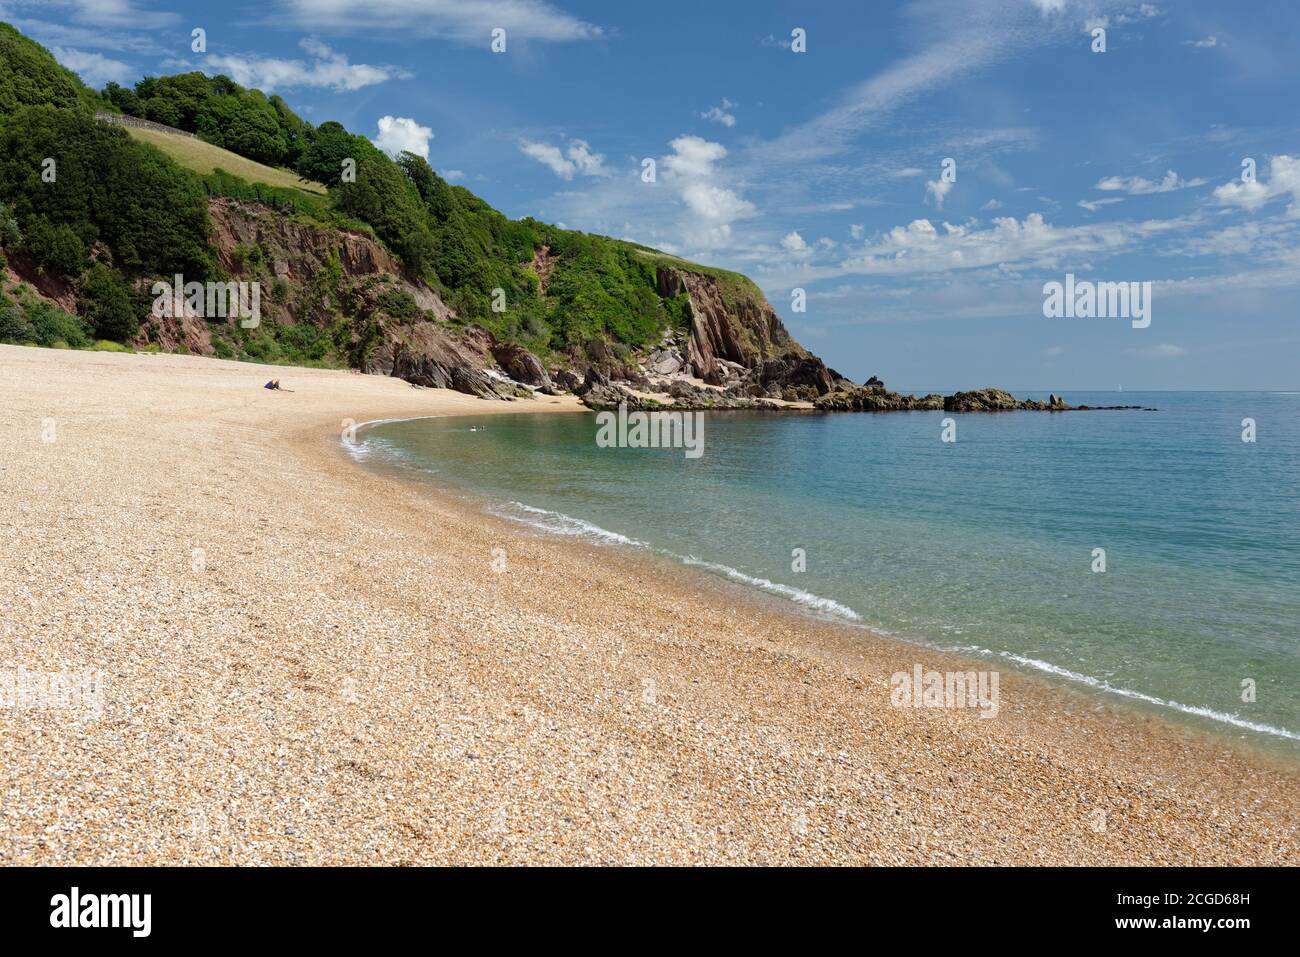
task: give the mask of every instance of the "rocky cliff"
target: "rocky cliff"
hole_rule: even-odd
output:
[[[710,384],[721,385],[730,377],[726,363],[746,369],[754,369],[767,359],[789,355],[806,358],[808,352],[790,336],[775,311],[758,290],[724,282],[714,275],[694,273],[676,266],[660,266],[657,270],[657,288],[661,297],[673,298],[685,291],[688,295],[691,322],[685,360],[694,375]]]
[[[703,385],[727,389],[727,399],[708,391],[697,399],[715,406],[763,398],[812,399],[831,392],[843,380],[794,340],[762,293],[738,277],[693,271],[683,264],[656,268],[656,291],[664,300],[686,298],[689,325],[683,330],[666,329],[656,348],[629,351],[601,338],[574,352],[541,357],[514,343],[497,341],[485,328],[460,324],[455,311],[427,284],[406,274],[397,258],[368,233],[309,225],[257,203],[213,197],[209,203],[213,247],[221,270],[237,281],[260,281],[262,322],[279,332],[301,326],[328,330],[350,363],[364,372],[396,376],[421,386],[450,388],[487,398],[511,399],[578,388],[592,369],[601,380],[650,389],[675,389],[684,403]],[[238,337],[235,320],[211,322],[183,307],[178,315],[167,307],[145,318],[134,343],[202,354],[222,353],[221,342]],[[553,265],[548,248],[541,247],[532,262],[544,293]]]

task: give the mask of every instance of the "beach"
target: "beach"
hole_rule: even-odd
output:
[[[0,388],[6,415],[0,446],[0,603],[0,672],[97,676],[93,699],[0,709],[0,863],[18,864],[1296,864],[1296,766],[1043,681],[1003,670],[996,718],[972,710],[894,707],[889,676],[916,668],[964,671],[989,667],[803,616],[732,585],[616,549],[543,536],[494,517],[463,495],[361,468],[342,446],[348,425],[402,417],[583,410],[571,395],[501,403],[357,373],[244,364],[188,356],[93,353],[0,346]],[[274,376],[290,393],[261,389]]]

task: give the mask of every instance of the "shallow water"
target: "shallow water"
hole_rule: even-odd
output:
[[[651,549],[775,594],[813,611],[907,639],[982,656],[1124,697],[1229,735],[1294,749],[1300,726],[1300,395],[1288,393],[1070,394],[1072,403],[1150,405],[1159,411],[957,415],[955,443],[940,441],[944,413],[838,414],[709,413],[705,418],[703,456],[688,459],[681,449],[599,448],[595,415],[523,414],[381,423],[361,432],[359,458],[437,478],[487,497],[501,514],[555,533]],[[1256,420],[1258,441],[1242,443],[1242,419]],[[1094,549],[1105,549],[1106,571],[1094,572]],[[1254,682],[1254,701],[1242,701],[1247,681]],[[805,552],[806,570],[796,571],[798,548]]]

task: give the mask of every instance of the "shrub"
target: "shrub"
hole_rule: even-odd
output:
[[[404,289],[390,287],[382,292],[377,299],[378,308],[395,319],[411,321],[422,317],[422,311],[411,294]]]
[[[22,303],[26,317],[32,328],[32,341],[42,346],[58,348],[85,348],[90,341],[83,326],[78,318],[42,300],[33,299]]]
[[[99,339],[126,341],[135,335],[139,327],[139,321],[129,288],[119,274],[101,264],[95,264],[87,272],[82,282],[78,302],[78,310]]]
[[[11,343],[21,343],[31,341],[35,335],[31,325],[28,321],[24,309],[19,305],[5,300],[0,306],[0,341]]]
[[[6,204],[0,203],[0,247],[18,248],[23,240],[16,218]]]
[[[75,230],[67,224],[51,224],[46,218],[38,216],[29,221],[23,245],[26,250],[41,267],[68,277],[76,277],[84,269],[87,256],[86,248]]]

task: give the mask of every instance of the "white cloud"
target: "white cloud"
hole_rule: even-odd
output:
[[[1213,195],[1223,205],[1241,207],[1251,212],[1278,197],[1290,196],[1292,201],[1287,212],[1294,217],[1300,215],[1300,159],[1285,155],[1278,155],[1270,159],[1270,177],[1267,183],[1258,179],[1248,182],[1239,180],[1227,183],[1215,189]]]
[[[736,117],[728,111],[738,105],[724,97],[720,106],[715,106],[700,114],[701,118],[719,123],[729,128],[736,125]]]
[[[756,165],[799,165],[856,149],[860,133],[881,125],[886,118],[920,98],[963,81],[973,73],[1014,58],[1026,50],[1055,45],[1076,44],[1081,17],[1049,17],[1042,15],[1067,11],[1063,0],[919,0],[904,5],[904,17],[915,22],[916,29],[902,31],[909,41],[921,40],[920,49],[893,60],[882,70],[844,91],[833,106],[803,123],[792,126],[775,139],[754,144],[751,162]],[[1132,8],[1131,0],[1087,0],[1088,13],[1115,12]],[[754,171],[766,176],[768,169]]]
[[[723,178],[717,166],[728,154],[723,145],[692,135],[681,135],[670,141],[671,153],[661,159],[659,164],[665,173],[665,184],[677,188],[681,202],[690,214],[680,225],[687,245],[704,250],[712,250],[732,243],[732,223],[756,215],[757,208],[731,187],[717,181]]]
[[[608,174],[603,166],[604,160],[604,155],[591,152],[589,145],[586,141],[575,139],[570,142],[567,152],[568,157],[573,163],[580,174],[586,176],[603,176]]]
[[[524,140],[520,146],[521,152],[547,166],[560,177],[571,181],[577,170],[576,164],[565,158],[561,150],[556,146]]]
[[[124,84],[139,73],[122,61],[109,58],[101,54],[56,46],[50,49],[57,61],[79,75],[86,84],[97,89],[112,81]]]
[[[1126,349],[1126,354],[1133,356],[1158,359],[1183,357],[1187,355],[1187,351],[1184,347],[1173,344],[1163,343],[1148,347],[1139,348],[1135,347]]]
[[[466,178],[463,170],[455,169],[447,169],[439,172],[443,179],[450,182]]]
[[[808,246],[806,242],[797,231],[792,231],[782,239],[781,244],[782,248],[793,253],[800,253],[808,250]]]
[[[1218,40],[1213,34],[1203,39],[1191,41],[1184,41],[1184,45],[1189,45],[1196,49],[1207,49],[1216,47],[1218,44]]]
[[[897,226],[867,243],[860,253],[841,264],[844,272],[887,275],[942,274],[955,270],[992,267],[1025,267],[1056,268],[1067,263],[1080,268],[1092,258],[1107,257],[1132,248],[1154,236],[1188,227],[1192,219],[1156,220],[1137,223],[1098,223],[1063,228],[1047,223],[1040,213],[1031,213],[1021,222],[1012,217],[996,218],[985,228],[977,220],[961,224],[941,223],[942,231],[927,219],[918,219],[906,226]]]
[[[414,119],[385,115],[378,120],[378,133],[372,140],[376,146],[395,157],[403,151],[414,153],[427,160],[429,153],[429,141],[434,135],[431,128],[420,125]]]
[[[1132,195],[1163,193],[1204,185],[1207,181],[1202,179],[1185,180],[1172,170],[1168,170],[1162,180],[1157,182],[1138,177],[1130,177],[1112,176],[1101,179],[1093,188],[1104,191],[1122,191]]]
[[[727,157],[727,150],[720,144],[692,135],[682,135],[669,142],[673,153],[663,159],[662,163],[669,172],[685,178],[703,178],[712,175],[714,164]]]
[[[1113,197],[1094,200],[1080,200],[1076,205],[1090,212],[1095,212],[1109,205],[1121,203],[1124,201],[1122,197]]]
[[[543,0],[367,0],[361,7],[353,0],[278,0],[280,4],[297,23],[312,30],[337,32],[349,35],[360,33],[383,33],[433,37],[489,47],[492,29],[501,28],[507,30],[507,40],[573,41],[600,38],[603,29],[571,15]]]
[[[1257,262],[1285,262],[1296,261],[1300,247],[1300,224],[1294,219],[1259,218],[1249,220],[1209,232],[1199,232],[1175,248],[1166,248],[1166,252],[1173,255],[1226,257],[1233,256],[1248,257]]]
[[[850,224],[850,235],[855,240],[861,240],[864,235],[864,226],[861,224]]]
[[[604,167],[604,155],[593,153],[585,140],[575,139],[568,144],[566,152],[553,145],[525,140],[521,141],[520,150],[526,155],[542,163],[563,179],[572,180],[576,174],[591,177],[604,177],[611,174]]]
[[[4,6],[14,6],[19,8],[36,7],[47,15],[58,11],[59,22],[71,21],[102,28],[154,28],[173,23],[179,18],[175,13],[154,11],[142,9],[132,0],[12,0]],[[11,19],[6,12],[5,19]]]
[[[926,185],[927,199],[932,197],[937,208],[942,210],[943,202],[946,196],[952,189],[953,184],[950,180],[938,179],[940,180],[928,181]]]
[[[755,207],[730,189],[706,183],[689,183],[682,189],[682,199],[690,210],[705,220],[729,224],[734,220],[753,215]]]
[[[394,67],[350,63],[346,55],[335,51],[320,41],[308,38],[298,44],[312,57],[310,61],[285,59],[255,55],[208,55],[203,62],[204,73],[226,73],[239,84],[268,91],[297,88],[326,88],[341,92],[349,92],[396,78],[408,78],[410,73]]]

